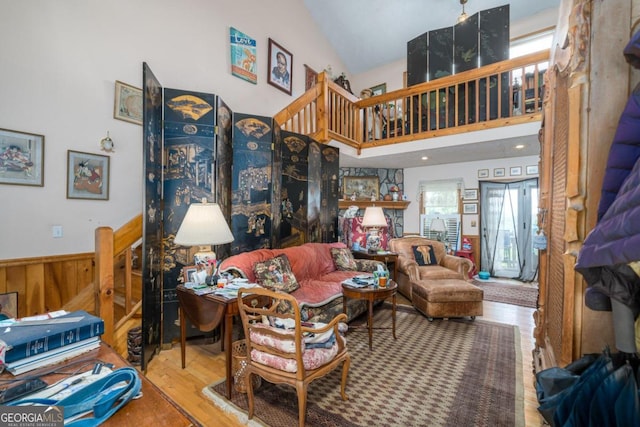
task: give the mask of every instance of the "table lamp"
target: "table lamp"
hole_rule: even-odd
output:
[[[194,256],[194,263],[197,265],[207,265],[211,263],[215,263],[216,257],[215,252],[211,249],[211,245],[224,244],[234,241],[234,237],[223,215],[219,205],[215,203],[209,203],[203,198],[201,203],[192,203],[189,208],[182,222],[174,239],[175,244],[183,246],[199,246],[199,249]]]
[[[430,231],[436,233],[436,239],[439,241],[444,243],[447,251],[448,251],[448,242],[446,238],[446,234],[447,230],[446,225],[444,219],[438,218],[433,218],[430,224]]]
[[[387,227],[387,223],[382,207],[371,206],[366,208],[362,222],[363,227],[368,230],[368,233],[366,245],[369,252],[377,252],[380,248],[381,239],[379,234],[380,228]]]

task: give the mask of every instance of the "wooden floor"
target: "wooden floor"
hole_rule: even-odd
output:
[[[225,414],[203,396],[201,391],[206,385],[224,378],[225,373],[224,354],[220,352],[220,343],[190,342],[187,345],[186,369],[181,369],[179,342],[170,349],[161,351],[149,364],[146,376],[202,425],[222,427],[243,425],[232,415]],[[543,422],[537,411],[537,401],[535,392],[532,360],[533,340],[532,336],[534,324],[532,316],[534,309],[486,301],[484,301],[484,315],[478,319],[517,325],[521,335],[522,360],[524,387],[525,426],[542,426]]]

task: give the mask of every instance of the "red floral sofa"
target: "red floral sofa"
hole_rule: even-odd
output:
[[[222,262],[220,266],[220,272],[228,272],[248,279],[254,283],[261,283],[256,276],[255,267],[256,263],[263,263],[284,253],[288,259],[291,270],[300,287],[289,293],[298,301],[303,321],[322,322],[329,321],[343,310],[342,291],[341,283],[345,280],[366,272],[372,272],[380,265],[386,269],[385,263],[369,260],[352,259],[345,245],[340,241],[335,243],[308,243],[298,246],[280,249],[259,249],[231,256]],[[347,315],[349,321],[366,311],[366,301],[348,299],[347,304]],[[337,266],[331,248],[339,248],[343,251],[334,251],[343,255],[348,254],[353,263],[350,270],[339,269],[344,267]]]

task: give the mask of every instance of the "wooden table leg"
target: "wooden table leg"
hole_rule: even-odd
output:
[[[231,400],[232,373],[232,343],[233,315],[226,312],[225,317],[224,336],[226,367],[226,386],[227,398]]]
[[[182,369],[186,368],[185,367],[185,357],[186,335],[186,320],[183,308],[180,308],[179,313],[180,325],[180,329],[181,355]]]
[[[394,339],[397,339],[396,334],[396,310],[397,306],[396,297],[396,293],[394,293],[392,297],[392,327],[393,335]]]
[[[373,324],[373,299],[369,299],[368,304],[368,323],[369,345],[369,349],[372,350],[372,346]]]

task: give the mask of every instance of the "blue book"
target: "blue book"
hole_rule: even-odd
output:
[[[100,318],[83,311],[75,311],[61,316],[42,320],[19,321],[9,326],[0,326],[0,363],[10,363],[94,337],[98,337],[104,333],[104,321]]]

